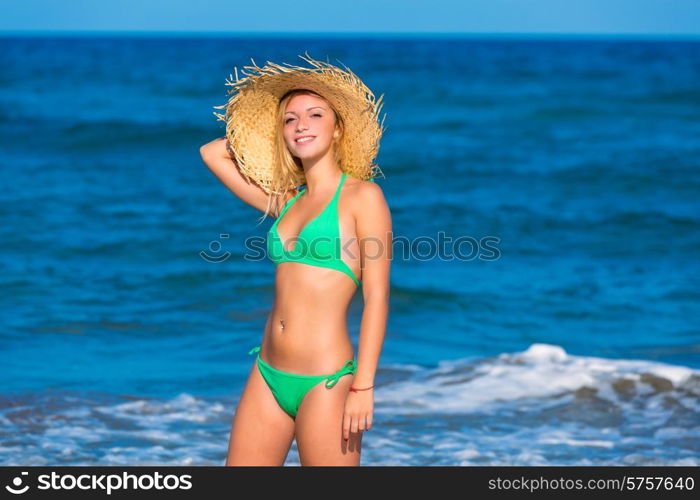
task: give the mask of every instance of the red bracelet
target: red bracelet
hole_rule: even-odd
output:
[[[374,385],[366,388],[356,388],[352,386],[350,386],[349,391],[354,392],[366,390],[370,389],[374,387]]]

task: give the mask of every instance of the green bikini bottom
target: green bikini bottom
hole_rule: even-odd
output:
[[[279,405],[286,413],[295,418],[301,403],[307,392],[321,381],[326,380],[325,387],[332,388],[342,376],[356,372],[356,363],[355,359],[347,361],[343,367],[334,374],[314,376],[295,374],[278,370],[262,360],[258,353],[257,360],[257,365],[261,374]],[[260,351],[260,345],[249,350],[249,355]]]

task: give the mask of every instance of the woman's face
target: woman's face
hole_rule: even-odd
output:
[[[302,94],[293,97],[287,104],[283,118],[283,127],[285,143],[292,155],[302,159],[318,158],[326,154],[330,147],[334,137],[335,127],[335,117],[333,111],[326,101],[315,96]],[[308,138],[300,141],[304,137]]]

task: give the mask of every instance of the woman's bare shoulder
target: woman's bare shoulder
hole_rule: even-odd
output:
[[[383,192],[380,186],[375,182],[362,180],[352,177],[348,177],[347,184],[354,195],[354,198],[378,197],[383,197]]]
[[[382,188],[375,182],[367,181],[355,178],[348,178],[348,188],[353,207],[357,210],[361,209],[363,213],[367,213],[369,208],[370,212],[372,207],[383,207],[387,205]]]

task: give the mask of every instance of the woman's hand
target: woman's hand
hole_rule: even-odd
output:
[[[349,438],[350,432],[355,433],[371,429],[373,412],[374,398],[374,389],[369,389],[355,392],[350,390],[346,398],[343,421],[343,437],[346,442]]]

